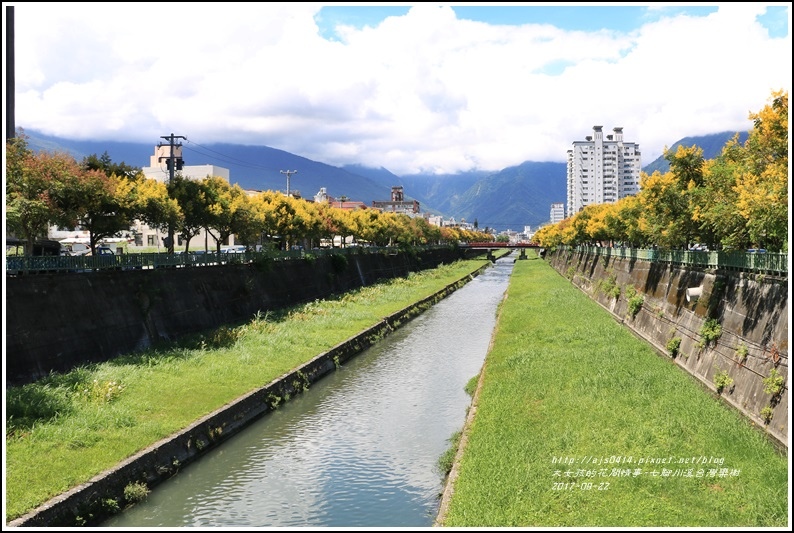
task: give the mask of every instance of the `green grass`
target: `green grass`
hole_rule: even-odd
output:
[[[708,392],[695,379],[658,354],[542,261],[522,261],[516,263],[506,299],[502,304],[494,344],[486,362],[482,388],[448,510],[442,525],[450,527],[730,527],[778,527],[787,525],[788,461],[749,421]],[[722,465],[693,466],[693,477],[685,477],[688,466],[676,461],[703,456],[725,460]],[[585,457],[608,458],[614,456],[633,457],[633,464],[582,465]],[[592,483],[592,489],[563,488],[565,483]],[[677,464],[651,465],[649,459],[672,459]],[[630,469],[630,476],[613,475]],[[703,477],[697,477],[698,467],[705,470]],[[718,468],[716,476],[710,476],[710,468]],[[662,476],[663,466],[671,474]],[[572,458],[576,464],[563,464]]]
[[[354,291],[336,298],[312,302],[276,313],[265,313],[238,327],[226,327],[164,347],[121,357],[109,362],[51,376],[33,384],[6,390],[6,520],[13,520],[54,497],[87,480],[159,440],[177,432],[203,416],[250,391],[260,387],[399,310],[430,295],[489,263],[486,259],[461,261]]]
[[[443,476],[447,476],[450,472],[453,466],[455,457],[459,443],[460,445],[461,432],[457,431],[448,439],[449,445],[443,454],[439,458],[437,462],[437,467],[439,471]]]

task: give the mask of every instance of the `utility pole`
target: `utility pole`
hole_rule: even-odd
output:
[[[14,30],[15,26],[14,21],[14,6],[5,6],[6,34],[6,80],[5,85],[6,93],[6,122],[5,126],[6,134],[6,139],[10,139],[15,138],[16,134],[15,115],[15,54],[14,47],[15,39]]]
[[[181,143],[175,143],[176,139],[186,139],[186,136],[175,136],[172,132],[170,136],[161,136],[161,138],[168,140],[170,149],[167,164],[169,171],[169,180],[168,185],[170,194],[174,176],[176,170],[181,170],[183,165],[183,161],[181,157],[177,158],[175,154],[175,147],[181,147]],[[168,234],[166,245],[168,254],[174,254],[174,230],[173,223],[169,221]],[[163,146],[161,143],[159,146]],[[160,158],[161,160],[165,158]]]
[[[290,192],[290,176],[298,172],[297,170],[289,171],[291,170],[281,170],[280,173],[285,174],[287,177],[287,186],[286,193],[289,198]]]

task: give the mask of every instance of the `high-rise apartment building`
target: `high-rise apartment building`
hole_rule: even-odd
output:
[[[613,132],[604,138],[601,126],[593,126],[593,136],[587,136],[584,141],[573,141],[573,148],[567,151],[567,215],[573,216],[586,206],[591,204],[614,203],[624,197],[638,194],[640,185],[641,155],[638,144],[631,142],[623,142],[623,127],[614,127]]]

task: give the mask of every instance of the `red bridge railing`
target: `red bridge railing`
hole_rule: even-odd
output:
[[[471,242],[467,243],[461,244],[462,247],[481,248],[540,248],[540,245],[533,243],[517,243],[495,242]]]

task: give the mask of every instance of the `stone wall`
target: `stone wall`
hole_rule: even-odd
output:
[[[784,278],[724,270],[699,270],[685,266],[601,256],[567,250],[559,250],[547,256],[548,263],[611,313],[616,319],[696,378],[760,427],[778,443],[788,446],[788,279]],[[782,377],[783,385],[778,396],[764,391],[764,379],[774,373]],[[721,326],[721,334],[715,341],[706,343],[703,326],[712,319]],[[733,382],[718,392],[714,377],[726,371]],[[629,302],[632,290],[636,291],[635,301],[643,300],[641,306],[632,317]],[[681,339],[676,355],[670,352],[670,339]],[[620,296],[614,297],[615,287],[620,289]],[[771,408],[771,419],[764,418]]]
[[[6,386],[32,382],[53,372],[67,371],[80,365],[105,361],[122,354],[147,348],[161,340],[169,340],[250,319],[256,314],[338,294],[391,278],[453,262],[462,256],[454,247],[419,252],[357,253],[283,261],[267,260],[255,263],[181,268],[83,273],[65,273],[13,276],[6,277]]]

